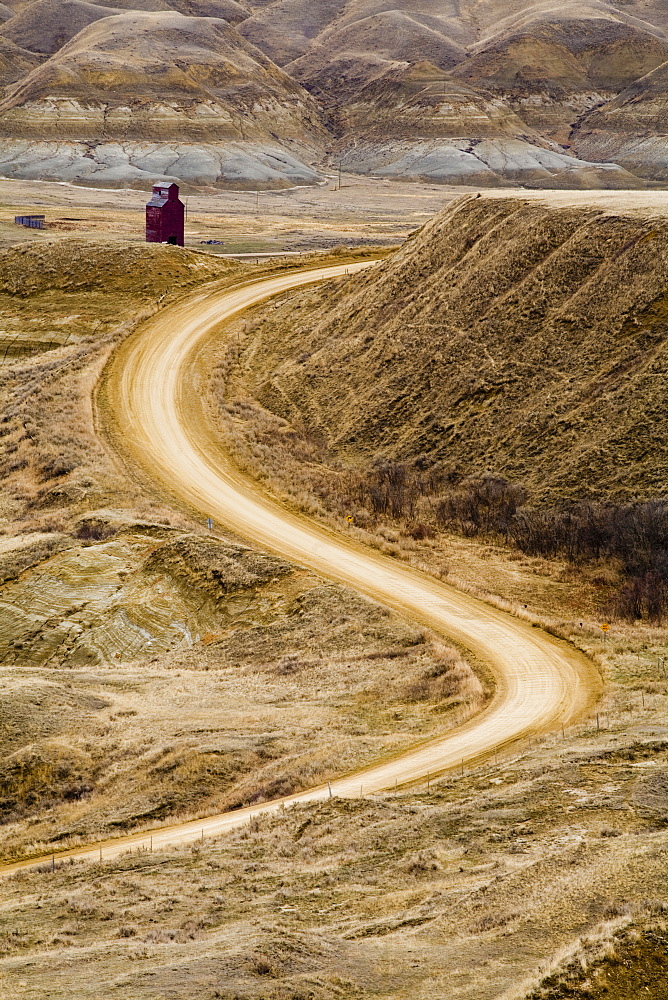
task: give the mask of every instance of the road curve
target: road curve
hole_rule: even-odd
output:
[[[352,797],[394,788],[480,760],[518,739],[571,723],[591,707],[600,690],[600,679],[591,661],[573,647],[528,624],[291,511],[270,498],[230,462],[221,449],[203,401],[202,381],[206,373],[206,344],[223,320],[285,290],[350,273],[368,264],[354,264],[287,273],[233,288],[204,290],[155,315],[122,345],[107,367],[101,386],[98,413],[115,446],[163,491],[263,547],[335,581],[345,584],[464,646],[489,665],[496,679],[496,694],[485,710],[465,725],[374,766],[331,782],[332,795]],[[280,800],[59,853],[57,858],[70,856],[95,860],[150,846],[153,850],[216,835],[247,822],[252,816],[297,803],[327,798],[331,790],[322,786]],[[1,867],[4,872],[48,862],[51,856]]]

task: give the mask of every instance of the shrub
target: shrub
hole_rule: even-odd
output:
[[[628,505],[578,504],[561,511],[522,510],[517,512],[508,528],[507,537],[524,552],[531,555],[563,556],[575,564],[603,558],[618,560],[625,580],[611,600],[609,610],[620,617],[631,620],[642,619],[660,623],[668,610],[668,506],[662,500]]]

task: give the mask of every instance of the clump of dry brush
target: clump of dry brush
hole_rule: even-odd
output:
[[[621,503],[598,501],[555,501],[549,506],[533,502],[526,487],[491,474],[474,476],[440,465],[427,466],[421,457],[412,462],[378,461],[352,467],[330,451],[326,442],[309,428],[285,421],[250,399],[224,399],[224,372],[219,372],[218,393],[226,419],[220,427],[237,461],[254,475],[280,483],[309,513],[333,513],[340,519],[352,514],[358,527],[373,531],[389,520],[405,535],[419,541],[434,538],[439,531],[452,531],[465,537],[478,537],[512,546],[528,556],[564,559],[574,567],[599,567],[607,586],[600,612],[632,621],[645,620],[659,624],[668,614],[668,503],[663,500]]]
[[[660,622],[668,611],[668,503],[661,501],[620,504],[581,502],[551,508],[531,507],[526,490],[499,477],[464,478],[452,471],[425,470],[398,463],[379,463],[366,472],[353,472],[347,484],[348,503],[354,503],[374,515],[384,515],[409,523],[409,533],[416,539],[428,537],[438,529],[454,530],[467,537],[479,536],[499,539],[531,556],[560,557],[576,565],[605,561],[611,562],[619,570],[620,584],[610,602],[609,611],[629,620],[645,619]]]

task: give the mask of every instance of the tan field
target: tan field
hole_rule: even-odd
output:
[[[189,198],[188,240],[200,253],[143,246],[138,232],[144,195],[15,182],[4,189],[1,310],[11,349],[3,365],[2,533],[0,537],[4,863],[41,856],[40,870],[7,874],[0,916],[2,989],[14,997],[234,997],[283,999],[344,997],[555,998],[585,985],[594,998],[662,997],[666,948],[666,637],[661,622],[614,619],[604,638],[601,609],[621,570],[615,563],[576,566],[563,557],[528,556],[500,538],[416,530],[416,515],[367,517],[360,500],[350,527],[327,484],[349,466],[362,475],[368,454],[363,441],[332,458],[330,447],[268,390],[268,378],[288,389],[292,353],[323,349],[315,340],[375,271],[353,274],[462,192],[452,189],[352,181],[342,186],[261,195],[245,194]],[[248,491],[246,505],[200,489],[169,455],[176,432],[165,409],[146,439],[146,420],[132,421],[111,406],[112,371],[140,371],[132,345],[156,346],[165,333],[174,353],[163,372],[157,355],[136,384],[186,388],[189,441]],[[589,667],[581,706],[548,715],[555,698],[541,674],[546,717],[522,730],[501,711],[510,667],[531,636],[539,673],[549,649]],[[662,231],[667,203],[662,192],[499,192],[484,196],[582,210],[596,208]],[[224,321],[219,311],[230,289],[262,277],[281,282],[281,299]],[[402,755],[427,738],[445,747],[469,733],[486,761],[432,758],[418,770],[401,770]],[[392,579],[417,581],[467,615],[460,627],[389,591]],[[227,262],[198,242],[224,233],[223,253],[303,249],[304,261]],[[54,223],[78,216],[75,230],[15,231],[9,217],[40,206]],[[198,356],[178,347],[187,309],[198,320],[207,302],[214,310]],[[329,266],[345,273],[335,285],[295,293],[296,268]],[[389,759],[389,773],[358,796],[338,779]],[[250,804],[247,825],[220,836],[215,815]],[[251,504],[281,512],[281,530],[253,529]],[[317,798],[266,814],[266,804],[317,786]],[[314,376],[309,382],[323,429],[330,404]],[[105,838],[111,849],[68,861],[65,854]],[[170,827],[190,820],[189,843],[176,847]],[[306,550],[289,541],[298,526],[311,523]],[[377,569],[374,586],[362,582],[363,560]],[[404,266],[412,241],[382,271]],[[308,554],[330,539],[333,559]],[[105,370],[98,413],[93,406],[94,387]],[[346,392],[346,368],[340,367],[338,394]],[[152,449],[168,464],[156,475]],[[482,640],[487,621],[502,632]],[[658,273],[663,243],[652,243]]]
[[[285,191],[211,192],[187,196],[186,245],[212,253],[259,253],[286,250],[297,252],[327,250],[346,245],[394,246],[462,191],[437,185],[419,185],[388,181],[384,183],[343,173],[339,190],[339,173],[332,172],[326,184],[313,188],[295,188]],[[62,184],[4,180],[0,192],[0,241],[9,246],[19,239],[36,240],[74,234],[143,242],[145,191],[126,190],[118,191],[80,188]],[[13,226],[15,214],[46,214],[47,230],[43,233]],[[203,244],[203,240],[221,240],[220,244]]]

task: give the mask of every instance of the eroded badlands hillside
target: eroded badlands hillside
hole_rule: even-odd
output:
[[[620,95],[583,117],[574,133],[574,146],[582,156],[589,150],[612,158],[637,174],[664,183],[668,175],[668,163],[666,159],[666,133],[668,129],[668,64],[664,63],[658,68],[627,87]]]
[[[277,186],[318,183],[335,166],[366,174],[488,186],[522,183],[534,187],[632,187],[664,182],[668,169],[668,126],[659,91],[668,58],[668,22],[662,2],[594,0],[556,5],[549,0],[530,5],[497,0],[453,4],[448,0],[330,0],[316,4],[290,0],[257,3],[228,0],[128,0],[100,4],[74,0],[15,0],[0,13],[0,169],[6,176],[41,177],[107,185],[147,185],[157,177],[173,177],[197,186]]]
[[[0,159],[13,163],[34,163],[36,175],[44,174],[37,161],[48,162],[45,175],[102,184],[121,184],[129,180],[148,183],[152,176],[170,174],[195,184],[215,184],[223,175],[232,176],[242,185],[253,180],[269,185],[315,181],[318,175],[302,161],[319,157],[325,135],[314,100],[264,55],[240,37],[224,18],[188,17],[174,11],[106,11],[87,5],[70,13],[69,20],[88,18],[90,23],[7,92],[0,109]],[[17,36],[29,33],[28,10]],[[22,175],[21,169],[8,167],[8,172]]]
[[[579,208],[554,208],[513,198],[471,197],[451,204],[376,270],[296,296],[258,321],[238,374],[240,389],[311,438],[325,453],[345,463],[399,461],[459,476],[493,473],[528,488],[533,498],[644,499],[664,495],[668,478],[666,384],[668,227],[663,223]]]

